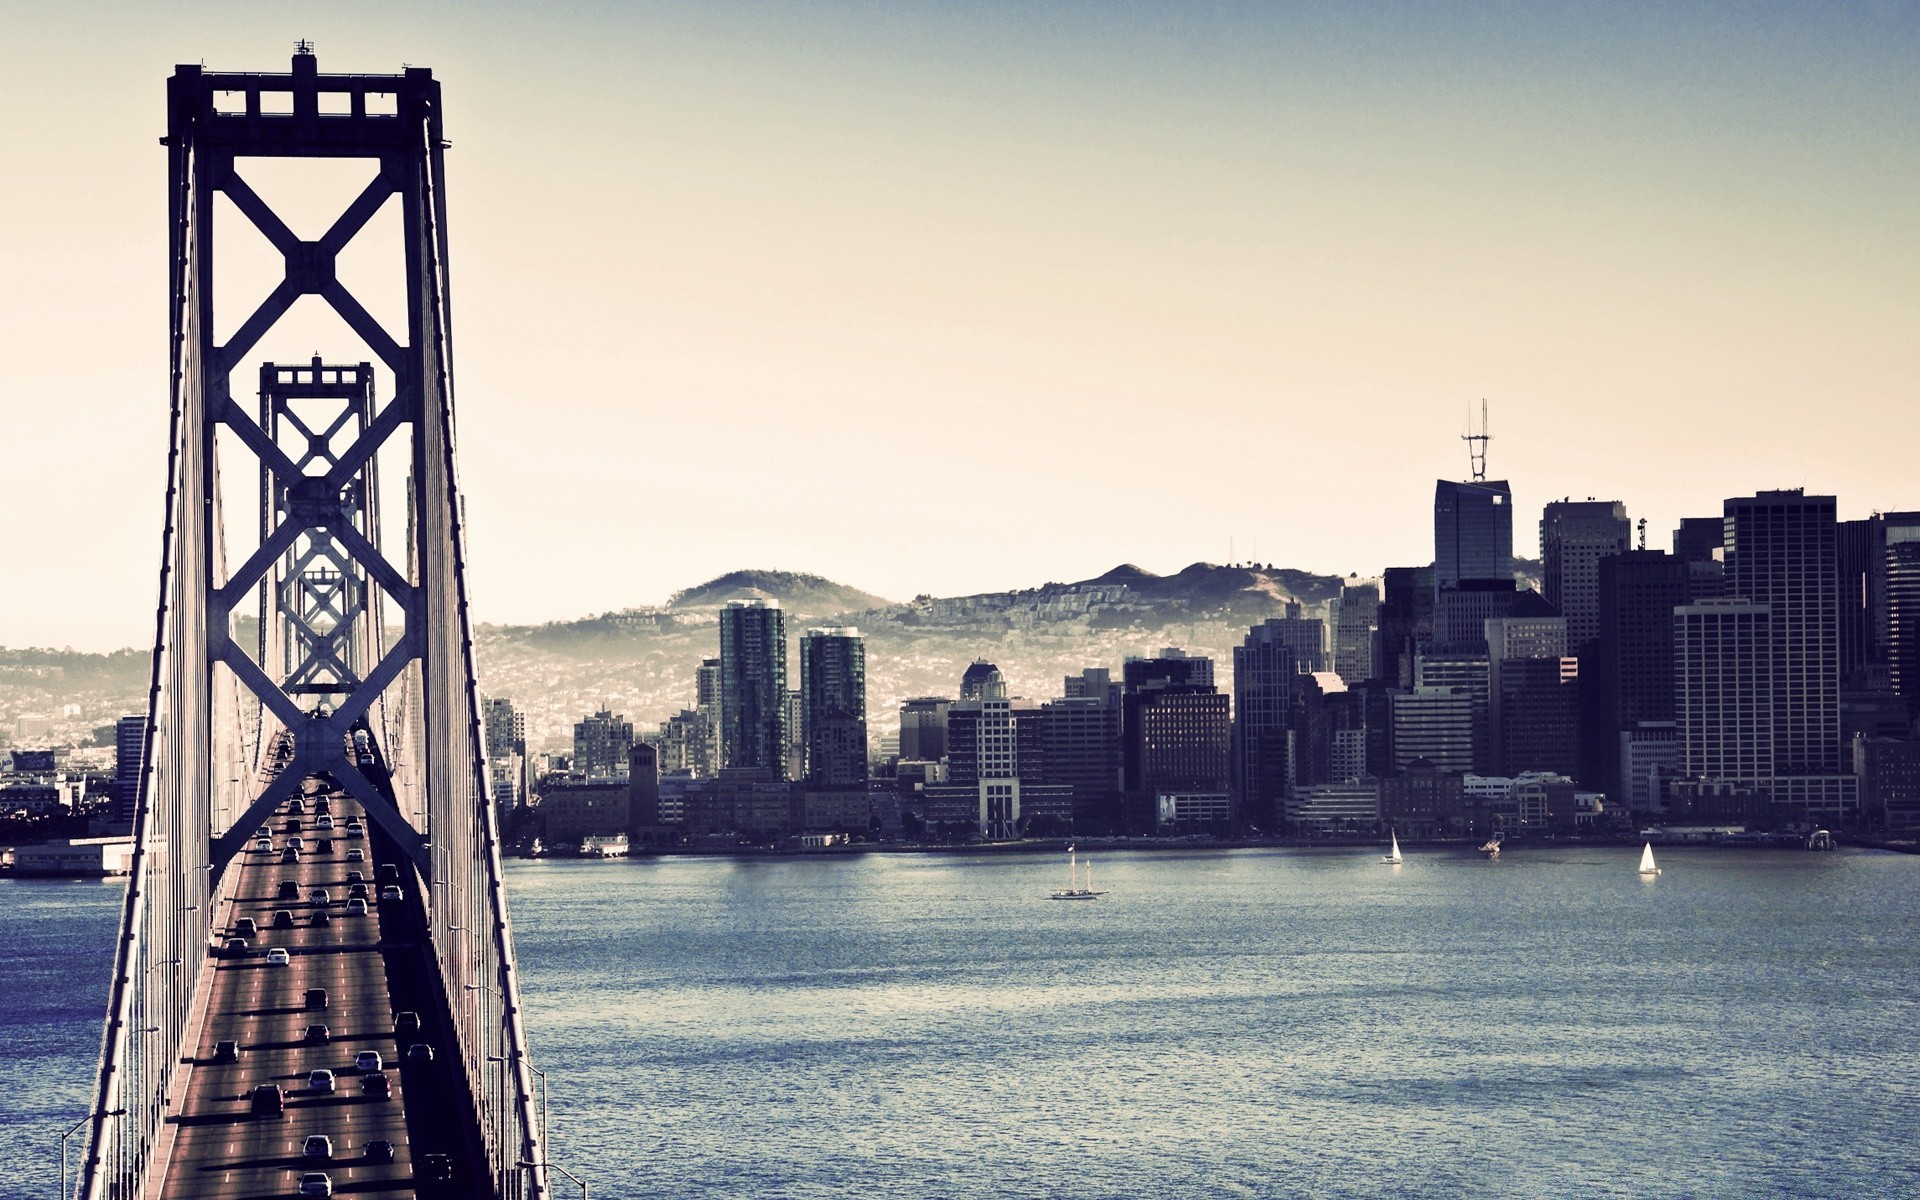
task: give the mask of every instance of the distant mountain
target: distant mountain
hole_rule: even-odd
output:
[[[783,571],[746,569],[733,571],[702,584],[673,594],[665,607],[680,610],[722,607],[731,601],[756,599],[775,601],[797,617],[825,617],[883,608],[892,603],[881,597],[816,575]]]

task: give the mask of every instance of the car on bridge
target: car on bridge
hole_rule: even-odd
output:
[[[285,1111],[285,1092],[278,1084],[259,1084],[250,1093],[250,1113],[256,1116],[282,1116]]]
[[[333,1143],[330,1136],[318,1134],[306,1136],[303,1146],[302,1153],[303,1158],[329,1159],[333,1158]]]
[[[392,1095],[391,1078],[383,1071],[361,1077],[361,1091],[364,1096],[379,1100],[390,1100]]]
[[[303,1005],[306,1010],[323,1010],[329,1009],[330,995],[327,989],[318,987],[305,989],[303,997]]]
[[[228,1063],[237,1063],[241,1059],[238,1041],[223,1040],[216,1043],[213,1055],[212,1062],[217,1064]]]
[[[351,862],[364,862],[364,852],[361,848],[355,847],[347,849],[346,856],[346,861]]]
[[[378,1073],[383,1070],[383,1060],[381,1054],[377,1051],[368,1050],[359,1052],[356,1056],[354,1069],[359,1073],[364,1074]]]
[[[410,1065],[423,1065],[432,1063],[434,1056],[433,1048],[429,1045],[424,1043],[412,1043],[406,1051],[406,1062]]]
[[[330,1030],[327,1024],[310,1024],[304,1029],[303,1041],[312,1044],[324,1044],[330,1042]]]
[[[320,1094],[332,1094],[336,1092],[337,1086],[335,1074],[331,1069],[323,1068],[317,1068],[309,1071],[308,1082],[308,1090]]]
[[[272,915],[272,927],[277,929],[282,928],[290,928],[294,926],[293,913],[288,909],[275,909]]]
[[[346,914],[352,916],[363,916],[369,913],[368,902],[363,898],[354,898],[347,901]]]
[[[288,802],[287,811],[291,814],[303,814],[305,811],[305,805],[303,800],[299,798],[294,798]]]
[[[284,864],[298,864],[301,860],[301,855],[299,849],[289,846],[281,850],[280,861]]]
[[[331,1197],[334,1193],[331,1176],[324,1172],[305,1172],[301,1177],[297,1193],[303,1197]]]
[[[386,1139],[374,1139],[366,1143],[364,1150],[364,1159],[370,1163],[391,1163],[395,1161],[395,1149],[393,1143]]]
[[[272,966],[284,967],[290,965],[290,955],[287,949],[280,947],[272,947],[267,951],[266,960],[267,965]]]
[[[282,879],[278,885],[276,898],[286,900],[298,900],[300,893],[300,886],[298,881],[290,879]]]
[[[400,902],[403,898],[403,891],[396,885],[386,885],[381,888],[380,895],[381,902]]]
[[[234,923],[233,936],[248,937],[257,935],[258,929],[256,920],[251,917],[240,917]]]
[[[250,954],[250,943],[246,938],[232,937],[225,940],[222,953],[225,958],[244,958]]]
[[[394,1024],[396,1038],[418,1035],[422,1027],[419,1013],[414,1011],[401,1011],[396,1013]]]

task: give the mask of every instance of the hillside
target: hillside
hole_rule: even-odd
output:
[[[776,600],[792,614],[802,617],[827,617],[885,607],[890,602],[876,595],[811,574],[782,571],[748,569],[733,571],[698,586],[674,593],[667,602],[666,608],[679,610],[722,607],[733,600]]]

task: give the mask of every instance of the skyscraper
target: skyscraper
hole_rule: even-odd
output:
[[[1632,550],[1599,562],[1599,635],[1581,658],[1582,696],[1581,780],[1618,800],[1623,795],[1625,755],[1636,740],[1629,733],[1642,727],[1665,728],[1675,720],[1674,609],[1689,602],[1692,576],[1687,562],[1662,551]]]
[[[764,772],[769,780],[785,779],[788,730],[787,650],[783,612],[776,601],[731,601],[720,613],[720,651],[721,742],[724,767]]]
[[[1624,504],[1613,502],[1563,500],[1545,505],[1540,525],[1540,538],[1544,596],[1566,619],[1569,651],[1578,655],[1598,633],[1598,568],[1600,560],[1629,550],[1631,531]]]
[[[116,826],[130,828],[135,818],[139,783],[143,768],[147,717],[143,714],[120,716],[115,727],[116,763],[113,790],[113,821]]]
[[[857,629],[846,626],[809,629],[800,642],[801,695],[807,782],[817,787],[864,787],[868,778],[866,704],[866,668],[864,642]]]
[[[1484,649],[1451,651],[1437,648],[1416,659],[1416,690],[1423,692],[1444,691],[1465,699],[1470,711],[1470,761],[1466,769],[1482,775],[1493,773],[1494,762],[1491,728],[1490,662]],[[1406,758],[1399,742],[1400,719],[1396,708],[1395,725],[1395,761],[1403,765]]]
[[[1234,784],[1247,820],[1261,829],[1277,830],[1292,779],[1290,718],[1302,671],[1277,619],[1252,627],[1241,645],[1233,651],[1233,750]]]
[[[1835,505],[1833,496],[1809,496],[1797,489],[1730,499],[1725,503],[1726,594],[1770,608],[1772,627],[1774,801],[1794,811],[1797,819],[1824,820],[1845,816],[1857,804],[1855,781],[1841,744],[1839,702],[1838,588]]]
[[[1458,482],[1442,480],[1436,482],[1434,513],[1434,567],[1436,592],[1458,586],[1464,580],[1499,580],[1512,578],[1512,500],[1507,481]]]
[[[1886,530],[1885,563],[1885,650],[1892,689],[1905,700],[1910,718],[1920,715],[1920,513],[1890,514]],[[1897,524],[1893,517],[1903,518]]]
[[[1673,555],[1687,565],[1690,597],[1698,600],[1724,595],[1724,563],[1722,557],[1725,535],[1724,517],[1682,518],[1673,535]]]
[[[1842,769],[1838,714],[1838,621],[1835,501],[1832,496],[1808,496],[1797,489],[1730,499],[1725,504],[1727,583],[1730,596],[1771,607],[1775,657],[1774,760],[1777,775],[1834,774]]]
[[[1045,783],[1071,788],[1074,829],[1081,832],[1116,832],[1120,823],[1120,709],[1117,697],[1104,686],[1089,694],[1067,695],[1040,706],[1039,726],[1043,755],[1043,775]],[[1067,676],[1069,682],[1081,677]]]
[[[1712,599],[1674,609],[1675,702],[1680,744],[1678,793],[1696,814],[1748,819],[1771,797],[1776,771],[1775,621],[1769,606],[1739,599]]]

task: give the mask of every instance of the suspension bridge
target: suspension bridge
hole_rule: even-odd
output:
[[[168,481],[145,750],[96,1088],[73,1193],[88,1200],[352,1192],[540,1199],[549,1193],[543,1117],[528,1053],[474,671],[455,442],[445,154],[440,85],[426,68],[390,75],[325,75],[304,42],[285,73],[227,73],[180,65],[168,83],[171,387]],[[283,160],[322,160],[366,182],[317,238],[304,240],[254,183]],[[400,233],[373,248],[405,297],[383,323],[348,285],[341,258],[379,215]],[[262,356],[273,332],[303,299],[317,298],[342,331],[336,352],[281,362]],[[217,295],[214,251],[256,231],[279,259],[278,278],[260,294]]]

